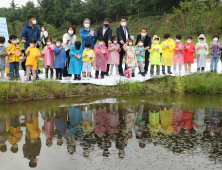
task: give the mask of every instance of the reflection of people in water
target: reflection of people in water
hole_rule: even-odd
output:
[[[29,137],[27,138],[31,140],[31,143],[35,143],[37,138],[40,136],[41,132],[41,131],[38,127],[38,118],[36,114],[37,113],[33,113],[32,115],[29,113],[27,113],[26,125],[28,133],[27,131],[26,136]]]
[[[98,136],[99,138],[103,138],[105,133],[108,129],[107,115],[107,111],[105,106],[103,109],[99,108],[99,110],[93,109],[94,126],[94,131]]]
[[[90,109],[90,105],[87,106],[87,110],[85,105],[84,104],[82,107],[82,115],[83,119],[82,124],[83,131],[85,135],[90,134],[92,131],[93,133],[94,127],[94,125],[92,121],[92,111]]]
[[[172,124],[172,122],[171,109],[167,109],[165,106],[163,111],[160,111],[161,123],[162,124],[161,128],[161,132],[165,135],[170,135],[172,134],[174,130]]]
[[[71,126],[70,124],[69,129],[71,133],[73,136],[77,136],[77,135],[81,136],[83,135],[82,122],[82,115],[81,108],[79,107],[75,108],[77,107],[70,107],[69,110],[69,114]]]
[[[17,143],[21,140],[22,136],[21,126],[20,123],[18,114],[13,116],[10,118],[5,119],[7,120],[7,132],[8,130],[7,140],[8,140],[10,144],[12,144],[11,150],[13,153],[17,153],[18,151],[18,145]]]
[[[211,137],[212,136],[215,136],[215,132],[217,132],[219,128],[217,126],[218,122],[219,122],[216,108],[212,109],[211,107],[209,110],[209,120],[210,122],[208,128],[210,132]]]
[[[67,149],[68,153],[71,155],[75,154],[73,153],[76,152],[76,141],[74,136],[72,135],[71,134],[69,129],[66,129],[66,134],[64,138],[66,139]]]
[[[189,130],[192,129],[193,125],[192,119],[192,115],[193,111],[191,110],[185,110],[183,111],[182,122],[181,123],[182,127],[185,131],[185,135],[188,135],[190,133]]]
[[[181,126],[182,122],[183,110],[179,107],[177,107],[174,105],[171,110],[172,112],[172,123],[174,130],[174,135],[178,135],[178,134],[180,131],[182,127]]]
[[[54,128],[54,124],[55,120],[54,115],[50,114],[52,113],[50,111],[49,114],[43,119],[45,119],[44,122],[44,126],[42,128],[43,131],[46,137],[47,137],[46,142],[46,146],[51,147],[52,145],[55,133]]]
[[[108,134],[112,136],[112,138],[116,138],[114,136],[118,133],[119,117],[118,108],[118,104],[115,104],[115,111],[114,109],[113,111],[113,106],[114,104],[110,103],[110,113],[107,113],[108,129]]]
[[[6,121],[5,116],[1,115],[0,116],[0,151],[2,152],[6,152],[7,150],[7,146],[5,142],[7,141],[7,136],[6,125]]]
[[[67,127],[66,120],[66,115],[67,117],[64,107],[60,107],[56,112],[55,119],[55,132],[57,139],[57,145],[61,146],[63,143],[63,137],[65,136],[66,132],[66,125]]]
[[[200,108],[196,110],[194,118],[194,123],[193,127],[196,132],[196,135],[197,139],[201,139],[203,135],[203,133],[206,129],[206,123],[204,122],[205,116],[205,110],[204,108]]]

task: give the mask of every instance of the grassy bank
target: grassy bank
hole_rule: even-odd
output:
[[[108,86],[100,86],[89,84],[62,84],[58,82],[54,81],[37,81],[30,83],[0,82],[0,102],[8,102],[16,100],[18,101],[25,100],[30,100],[52,98],[60,98],[80,96],[106,96],[113,95],[111,96],[128,95],[137,95],[160,94],[165,94],[172,93],[181,94],[185,93],[200,94],[222,94],[222,75],[214,73],[204,73],[202,74],[196,73],[188,76],[181,77],[179,76],[174,77],[166,76],[162,78],[152,79],[148,81],[144,82],[125,82],[121,81],[115,86],[110,87]]]

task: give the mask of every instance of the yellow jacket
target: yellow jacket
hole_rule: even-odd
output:
[[[161,46],[163,50],[161,62],[161,65],[168,66],[172,66],[173,56],[173,52],[175,48],[175,44],[173,39],[168,40],[170,41],[165,41],[161,43]],[[169,46],[169,48],[164,46],[167,45]]]
[[[165,107],[163,111],[160,111],[160,114],[162,126],[161,132],[165,134],[172,134],[174,131],[172,124],[171,109],[170,110],[166,110],[166,109]]]
[[[94,128],[94,125],[92,121],[90,120],[88,120],[82,123],[83,132],[85,133],[89,133],[93,132]]]
[[[90,63],[91,63],[92,60],[95,56],[95,54],[93,50],[92,49],[88,50],[86,50],[84,49],[82,56],[82,61],[84,61]],[[88,53],[90,53],[94,56],[92,57],[88,57]],[[86,55],[87,55],[87,56],[86,57]]]
[[[14,62],[20,62],[20,53],[19,55],[16,53],[21,52],[21,49],[19,45],[16,45],[16,46],[13,44],[9,44],[7,47],[6,52],[9,58],[9,63]],[[11,56],[11,53],[15,53],[13,54]]]
[[[40,53],[39,49],[35,47],[28,47],[26,51],[27,56],[28,55],[26,60],[26,64],[25,64],[26,66],[31,65],[33,66],[33,70],[37,70],[37,58],[39,58],[41,54]],[[36,53],[38,53],[38,56],[33,55]],[[29,53],[27,52],[30,51]]]
[[[32,140],[32,139],[36,139],[40,136],[41,132],[41,131],[38,127],[38,118],[37,117],[38,116],[34,117],[34,119],[33,123],[26,123],[26,128],[27,126],[28,131],[26,135],[28,138]]]
[[[7,136],[7,141],[8,139],[9,143],[14,144],[20,141],[22,137],[22,135],[21,126],[20,126],[16,128],[10,126],[9,129],[9,134]]]

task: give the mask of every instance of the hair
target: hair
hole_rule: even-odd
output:
[[[91,23],[90,19],[88,18],[87,18],[83,20],[83,23],[87,20]]]
[[[134,41],[130,38],[128,38],[128,41]]]
[[[147,33],[147,28],[143,27],[142,27],[140,31],[144,30],[142,29],[146,30]]]
[[[143,41],[141,42],[145,42],[141,39],[139,39],[138,42]]]
[[[91,48],[91,42],[87,41],[85,44],[85,47],[90,48]]]
[[[104,36],[99,36],[98,40],[101,41],[105,41],[105,40]]]
[[[181,39],[182,39],[182,35],[181,34],[177,34],[176,37],[176,38]]]
[[[58,38],[57,41],[61,41],[59,42],[63,43],[63,40],[60,38]]]
[[[39,45],[36,40],[37,39],[31,39],[29,43],[33,43],[36,44],[37,43],[36,48],[39,48]]]
[[[125,16],[121,16],[120,18],[120,22],[123,18],[124,19],[127,21],[127,18]]]
[[[31,160],[29,163],[29,167],[32,168],[33,168],[37,167],[37,163],[33,163]]]
[[[75,43],[75,47],[78,46],[80,48],[76,48],[79,50],[81,47],[81,42],[80,41],[76,41]]]
[[[188,38],[193,39],[192,36],[189,36],[185,39],[190,39]]]
[[[73,34],[77,33],[76,32],[76,30],[75,26],[72,25],[68,26],[67,31],[68,34],[69,28],[72,28],[73,30]]]
[[[111,37],[111,41],[115,41],[113,40],[117,38],[117,39],[119,38],[115,35]]]
[[[17,39],[17,36],[13,34],[14,35],[10,35],[9,38],[10,40],[15,39]]]
[[[36,18],[35,15],[31,14],[30,13],[27,17],[28,20],[34,18]]]
[[[164,35],[164,39],[166,39],[170,37],[170,34],[169,33],[165,33]]]
[[[0,149],[1,152],[6,152],[7,150],[7,145],[3,146],[1,146]]]
[[[12,41],[8,40],[8,44],[11,44],[11,42]]]
[[[44,31],[48,30],[45,28],[47,27],[43,25],[42,27],[46,30]]]
[[[219,41],[219,37],[220,38],[218,34],[214,34],[212,38],[213,40],[215,37],[218,38]]]
[[[107,21],[110,23],[111,23],[111,20],[109,18],[105,18],[104,21],[104,22]]]
[[[46,43],[49,38],[52,43],[52,38],[50,37],[46,37],[45,39]]]
[[[5,37],[0,36],[0,42],[3,43],[5,42]]]
[[[11,150],[12,153],[17,153],[18,151],[18,147],[14,147],[12,146],[10,150]]]

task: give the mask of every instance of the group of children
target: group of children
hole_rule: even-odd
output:
[[[148,50],[150,54],[150,66],[151,64],[150,74],[151,78],[154,74],[154,67],[156,64],[156,75],[160,75],[160,65],[162,65],[162,74],[165,74],[165,67],[167,67],[167,73],[172,74],[171,69],[172,65],[175,74],[178,66],[179,72],[180,73],[184,64],[186,73],[191,72],[191,66],[194,62],[194,54],[196,51],[197,59],[197,71],[203,72],[206,66],[206,58],[208,54],[208,45],[205,37],[202,33],[198,38],[198,42],[195,47],[192,43],[192,36],[187,37],[187,42],[184,46],[181,41],[182,37],[180,34],[176,35],[176,40],[170,39],[170,34],[167,33],[163,35],[165,40],[160,45],[160,38],[156,34],[153,38],[153,42],[151,46]],[[99,72],[101,72],[101,79],[104,79],[104,74],[107,69],[107,65],[110,65],[110,77],[112,77],[114,65],[116,72],[116,76],[119,76],[118,68],[120,56],[119,52],[121,51],[117,36],[112,36],[112,43],[108,44],[108,49],[106,45],[104,37],[100,35],[99,42],[92,51],[91,47],[93,45],[89,42],[85,42],[85,49],[82,49],[81,41],[76,41],[74,45],[71,47],[69,55],[70,57],[70,63],[68,67],[68,74],[74,74],[74,80],[81,80],[81,71],[82,73],[82,78],[85,79],[87,71],[87,77],[89,80],[91,74],[92,61],[95,72],[95,78],[99,79]],[[48,78],[49,70],[53,79],[54,69],[56,70],[56,79],[62,80],[64,66],[66,66],[67,57],[66,56],[66,52],[63,46],[63,41],[60,37],[56,42],[56,46],[52,43],[52,39],[48,36],[46,39],[46,45],[43,49],[42,53],[40,53],[38,44],[35,39],[30,40],[30,47],[27,48],[26,53],[26,80],[30,81],[30,72],[32,72],[33,80],[36,80],[37,60],[41,54],[44,59],[45,69],[45,77]],[[0,65],[1,79],[4,80],[5,58],[8,55],[10,68],[10,77],[13,78],[19,79],[19,65],[21,53],[21,49],[17,43],[17,36],[12,34],[9,38],[11,43],[5,49],[5,38],[0,36]],[[143,65],[143,57],[145,53],[143,40],[138,40],[138,44],[134,47],[133,41],[130,37],[123,46],[125,53],[125,59],[126,67],[124,73],[125,77],[130,78],[131,76],[135,78],[135,69],[138,65],[141,75],[145,76]],[[213,41],[210,45],[211,53],[211,71],[217,70],[218,61],[221,54],[222,43],[218,41],[219,37],[216,33],[213,37]]]

